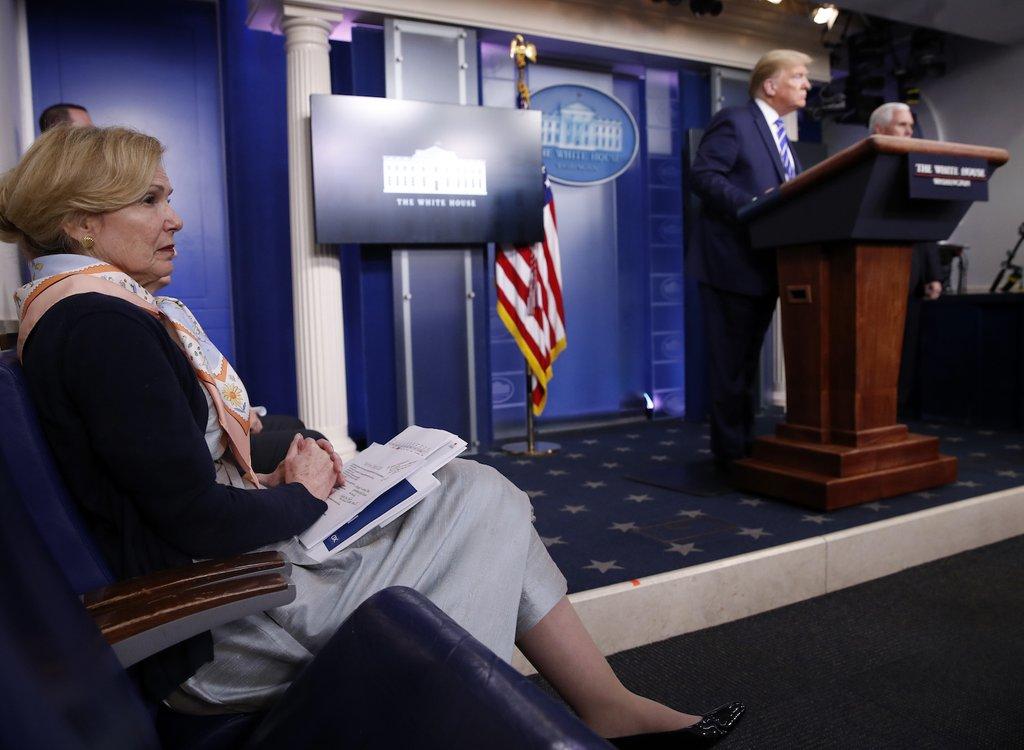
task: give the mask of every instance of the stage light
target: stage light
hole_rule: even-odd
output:
[[[811,13],[811,18],[814,23],[821,25],[826,25],[830,30],[839,16],[839,12],[835,5],[827,3],[815,7]]]
[[[782,1],[783,0],[767,0],[767,2],[768,2],[775,5],[779,5]]]

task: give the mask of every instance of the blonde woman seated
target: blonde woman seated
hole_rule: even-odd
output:
[[[566,584],[531,524],[528,498],[494,469],[459,459],[438,473],[441,487],[409,513],[319,565],[294,538],[324,513],[327,494],[342,480],[340,460],[328,443],[297,437],[285,458],[271,474],[256,474],[249,463],[249,405],[244,386],[181,301],[150,294],[172,275],[182,221],[171,205],[172,185],[161,164],[163,146],[152,137],[123,128],[59,127],[44,133],[0,183],[0,239],[17,242],[31,259],[33,279],[16,294],[21,320],[19,348],[29,386],[59,467],[116,577],[125,578],[208,558],[265,548],[280,550],[291,562],[298,596],[292,604],[218,628],[148,660],[139,677],[146,693],[177,710],[193,713],[252,711],[269,706],[361,601],[387,585],[415,587],[506,661],[515,643],[594,731],[625,746],[705,746],[727,733],[744,709],[733,703],[702,717],[681,713],[630,692],[618,681],[565,598]]]

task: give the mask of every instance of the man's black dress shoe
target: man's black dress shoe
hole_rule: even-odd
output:
[[[728,734],[745,711],[745,704],[734,702],[719,707],[705,715],[694,725],[679,730],[632,735],[608,739],[612,745],[620,750],[685,750],[711,747]]]

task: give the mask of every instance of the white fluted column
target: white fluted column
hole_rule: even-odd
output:
[[[310,94],[331,94],[328,39],[332,26],[332,21],[306,13],[289,14],[287,4],[279,26],[285,37],[287,76],[287,98],[291,243],[294,327],[299,415],[310,427],[323,433],[345,459],[355,453],[355,446],[348,434],[347,402],[340,260],[336,248],[316,244],[314,238],[313,205],[310,152]]]

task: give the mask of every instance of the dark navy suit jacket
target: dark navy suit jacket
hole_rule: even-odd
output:
[[[700,282],[725,291],[755,296],[772,296],[778,293],[774,251],[751,249],[748,229],[735,220],[739,209],[770,188],[778,187],[785,180],[785,173],[774,137],[761,111],[752,99],[744,105],[722,109],[713,116],[703,136],[690,171],[691,190],[701,199],[701,210],[697,220],[687,263],[689,273]],[[794,164],[798,173],[802,169],[793,151]]]

